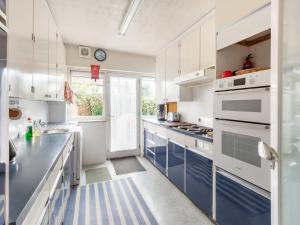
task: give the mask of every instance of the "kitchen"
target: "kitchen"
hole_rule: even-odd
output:
[[[224,1],[220,0],[159,1],[139,0],[110,1],[34,0],[0,0],[0,95],[1,99],[0,160],[0,224],[32,225],[49,224],[136,224],[263,225],[298,224],[299,174],[298,108],[299,100],[299,23],[297,23],[299,3],[294,0],[254,0],[249,2],[237,0]]]

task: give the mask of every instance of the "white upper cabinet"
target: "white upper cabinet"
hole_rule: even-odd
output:
[[[246,16],[263,6],[272,1],[270,0],[253,0],[245,2],[246,1],[236,0],[216,0],[216,25],[217,31],[219,31],[225,27],[231,25]]]
[[[62,39],[58,34],[56,25],[47,4],[46,0],[8,0],[9,8],[9,46],[8,50],[9,64],[9,96],[29,99],[51,101],[64,101],[64,79],[66,72],[66,57],[65,48]]]
[[[178,101],[179,95],[179,86],[178,86],[174,84],[174,80],[179,74],[179,44],[180,43],[176,42],[170,46],[166,51],[166,61],[165,66],[166,64],[166,77],[165,81],[166,87],[166,101],[170,102],[174,102]]]
[[[64,44],[62,39],[60,35],[58,33],[57,40],[57,99],[55,100],[59,101],[63,101],[64,99],[64,86],[65,76],[67,72],[66,63],[66,53]]]
[[[211,67],[216,65],[216,40],[215,21],[215,17],[213,17],[204,22],[201,27],[201,31],[200,58],[200,67],[201,69]]]
[[[165,52],[163,52],[156,57],[156,100],[158,104],[164,102],[166,98],[166,85],[165,78],[166,80],[165,67]]]
[[[49,36],[49,16],[48,7],[45,0],[34,0],[34,34],[35,38],[34,49],[34,73],[33,84],[35,93],[34,95],[36,100],[42,100],[47,99],[48,93],[48,89],[47,87],[48,83],[49,65],[48,67],[49,59],[49,46],[48,42]]]
[[[181,39],[180,44],[180,49],[181,75],[185,75],[196,71],[200,69],[200,29],[196,28]]]
[[[48,78],[48,92],[46,97],[49,101],[53,101],[56,100],[57,90],[57,34],[56,25],[49,12],[49,39],[48,43],[49,57],[48,69],[49,73]]]
[[[9,4],[8,10],[9,8],[9,32],[8,61],[10,70],[9,71],[9,96],[16,97],[28,98],[32,98],[31,88],[32,84],[32,69],[33,47],[34,49],[32,37],[33,31],[33,0],[10,0],[6,2]]]

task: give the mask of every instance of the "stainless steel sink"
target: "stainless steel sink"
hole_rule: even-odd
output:
[[[42,133],[45,134],[54,134],[65,133],[69,132],[69,129],[66,129],[61,128],[57,129],[48,129],[43,131]]]

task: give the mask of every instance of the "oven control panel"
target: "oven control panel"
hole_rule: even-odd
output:
[[[271,71],[269,70],[263,70],[265,71],[260,71],[252,73],[241,75],[218,79],[215,82],[215,91],[222,91],[238,89],[251,88],[267,86],[270,86],[270,81]]]

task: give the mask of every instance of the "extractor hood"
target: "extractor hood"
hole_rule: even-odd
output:
[[[213,68],[208,68],[206,69],[202,69],[189,74],[182,75],[174,79],[174,83],[180,86],[187,87],[199,86],[199,85],[212,82],[214,80],[215,76],[215,69]]]

